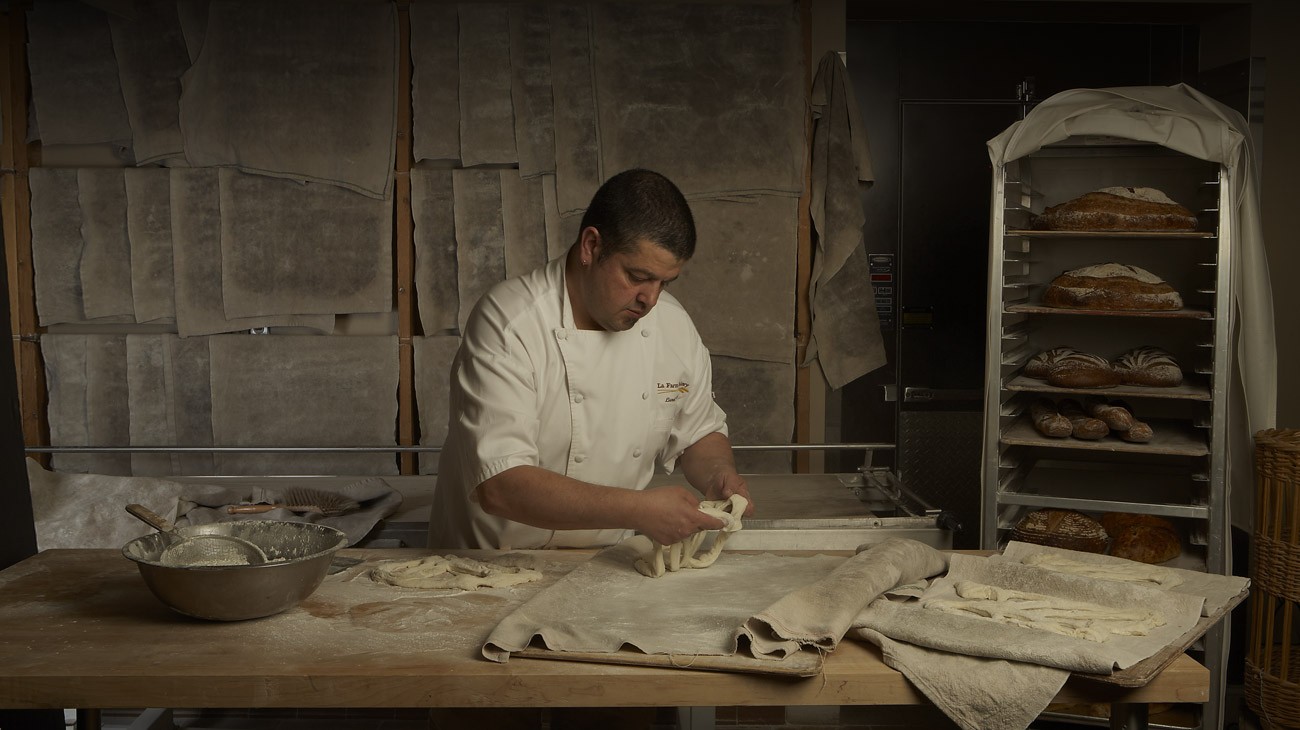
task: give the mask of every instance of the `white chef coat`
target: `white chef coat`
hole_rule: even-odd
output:
[[[430,548],[519,548],[608,546],[628,536],[626,529],[548,531],[488,514],[478,504],[475,490],[480,483],[515,466],[532,465],[593,484],[644,489],[657,467],[669,472],[685,448],[713,432],[727,433],[724,413],[713,401],[710,358],[688,314],[671,294],[662,293],[656,306],[626,332],[577,330],[565,283],[564,256],[529,274],[497,284],[478,302],[470,316],[451,371],[449,431],[441,453],[429,534]]]

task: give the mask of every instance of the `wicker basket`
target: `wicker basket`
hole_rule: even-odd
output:
[[[1244,687],[1248,706],[1258,715],[1265,728],[1300,728],[1300,631],[1292,631],[1300,617],[1300,429],[1271,429],[1258,432],[1255,437],[1256,505],[1255,529],[1252,541],[1253,562],[1250,639],[1246,661]]]

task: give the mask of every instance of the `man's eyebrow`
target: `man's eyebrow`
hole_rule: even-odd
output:
[[[677,280],[678,276],[675,276],[669,279],[661,279],[652,272],[645,269],[634,267],[629,267],[627,270],[631,275],[642,278],[649,279],[657,279],[662,281],[667,284]]]

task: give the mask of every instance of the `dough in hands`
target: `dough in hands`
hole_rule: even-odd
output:
[[[718,530],[708,550],[702,553],[697,552],[707,535],[708,531],[700,531],[682,541],[668,545],[653,543],[653,549],[634,564],[639,573],[651,577],[661,577],[667,572],[675,572],[683,568],[704,568],[713,564],[720,555],[727,539],[731,533],[742,530],[742,517],[749,503],[742,495],[733,495],[727,500],[701,501],[699,510],[723,522],[724,526]]]
[[[494,564],[464,557],[432,555],[428,557],[407,561],[386,561],[373,568],[370,573],[373,580],[395,586],[412,588],[476,590],[482,588],[493,588],[506,587],[539,580],[543,577],[541,572],[533,569]]]

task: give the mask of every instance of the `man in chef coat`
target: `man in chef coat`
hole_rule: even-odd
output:
[[[676,279],[694,252],[696,228],[682,193],[666,177],[648,170],[628,170],[611,178],[595,193],[568,254],[527,275],[497,284],[480,299],[469,317],[451,370],[449,432],[441,454],[430,527],[429,547],[517,549],[605,546],[638,532],[664,545],[680,541],[699,531],[721,528],[721,522],[698,511],[698,496],[683,486],[646,487],[655,469],[679,470],[709,500],[749,494],[736,470],[724,414],[713,400],[710,358],[689,315],[665,287]]]

